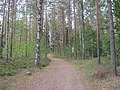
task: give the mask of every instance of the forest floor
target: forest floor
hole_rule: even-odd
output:
[[[48,56],[51,60],[51,61],[50,65],[45,68],[41,70],[36,72],[30,76],[26,76],[24,75],[17,77],[19,78],[15,77],[17,79],[15,84],[15,80],[14,82],[13,80],[14,83],[12,84],[11,85],[8,89],[4,89],[7,90],[93,90],[90,87],[90,85],[82,73],[71,63],[66,61],[66,59],[64,59],[52,58],[51,55],[48,55]]]
[[[112,72],[111,69],[110,59],[108,59],[105,57],[101,57],[101,64],[98,64],[97,60],[98,62],[98,59],[96,58],[92,58],[84,60],[70,60],[70,62],[72,62],[80,71],[81,72],[83,73],[86,78],[92,86],[92,89],[95,90],[120,90],[120,75],[119,77],[120,73],[120,66],[117,67],[118,72],[118,76],[114,77],[116,76],[113,76],[111,72]]]
[[[64,57],[57,57],[57,58],[49,54],[47,58],[51,59],[51,63],[46,67],[42,69],[34,68],[31,69],[32,73],[32,75],[26,75],[27,69],[24,69],[19,73],[13,76],[8,76],[0,77],[0,90],[120,90],[120,76],[115,77],[112,76],[110,66],[110,60],[106,58],[102,58],[101,63],[99,66],[96,58],[92,59],[80,60],[68,59],[64,59]],[[120,67],[116,68],[118,69],[119,75],[120,75]]]

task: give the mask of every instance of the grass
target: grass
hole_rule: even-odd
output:
[[[19,70],[20,72],[20,69],[27,69],[35,67],[35,65],[34,60],[30,60],[27,58],[23,59],[15,60],[11,60],[9,63],[5,63],[2,59],[0,62],[0,76],[12,76],[18,73]],[[50,60],[46,59],[47,60],[41,60],[40,65],[41,67],[45,67],[49,65]]]
[[[14,87],[14,84],[16,84],[20,85],[25,83],[25,81],[27,81],[28,76],[26,76],[26,73],[28,70],[32,72],[33,75],[35,72],[39,72],[40,70],[40,69],[35,67],[34,60],[35,59],[24,58],[20,58],[22,59],[12,60],[8,63],[5,63],[4,60],[0,60],[0,90],[10,90],[7,88],[12,87]],[[47,57],[46,59],[41,60],[40,64],[40,68],[41,68],[45,67],[49,65],[50,61]]]
[[[77,68],[82,72],[83,72],[91,84],[93,88],[93,90],[119,90],[120,88],[120,79],[119,75],[118,77],[113,77],[111,73],[110,64],[110,60],[106,58],[102,58],[101,60],[101,64],[99,65],[98,65],[96,57],[95,59],[87,60],[72,60],[72,64],[73,62]],[[118,67],[118,71],[120,71],[120,67]]]

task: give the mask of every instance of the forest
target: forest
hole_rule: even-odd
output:
[[[79,89],[71,87],[71,89],[67,87],[62,88],[58,84],[58,89],[46,88],[42,88],[42,84],[38,88],[32,89],[31,88],[27,89],[22,88],[21,90],[119,90],[120,88],[120,30],[120,0],[0,0],[0,90],[19,90],[17,87],[11,89],[9,85],[12,79],[8,78],[14,77],[18,75],[22,75],[23,71],[25,71],[24,74],[31,75],[35,77],[34,73],[39,73],[41,78],[45,78],[42,75],[41,69],[43,70],[49,67],[48,71],[53,73],[58,72],[64,76],[66,75],[64,72],[60,72],[65,69],[67,73],[67,71],[68,66],[73,69],[73,67],[69,64],[72,63],[79,71],[83,74],[84,73],[86,78],[88,78],[87,82],[91,82],[93,81],[92,85],[87,85],[92,87],[94,89],[83,89],[80,86]],[[67,79],[65,81],[61,82],[67,86],[72,86],[65,83]],[[48,75],[51,73],[48,73],[44,75],[49,77],[47,78],[52,78]],[[56,68],[54,72],[49,68],[53,68],[52,67]],[[58,77],[58,82],[60,78],[58,74],[54,77]],[[73,75],[69,77],[71,78],[78,77]],[[8,86],[5,85],[5,81],[7,81]],[[79,84],[77,81],[75,85]],[[68,73],[70,75],[71,70]],[[53,80],[49,82],[54,82]],[[53,85],[49,87],[54,87]]]

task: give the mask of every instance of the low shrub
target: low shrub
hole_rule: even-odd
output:
[[[1,64],[0,67],[0,76],[12,76],[17,73],[17,70],[13,67],[15,66],[9,65],[5,65]]]
[[[107,75],[111,73],[111,68],[110,67],[100,66],[95,70],[95,71],[93,75],[95,77],[100,79],[105,77]]]
[[[30,59],[25,58],[25,59],[11,60],[10,62],[6,63],[5,62],[1,60],[0,63],[0,76],[12,76],[19,72],[21,68],[22,69],[26,69],[27,67],[27,69],[35,67],[34,59]],[[40,65],[40,67],[45,67],[49,65],[50,61],[49,59],[44,59],[46,60],[41,60]]]

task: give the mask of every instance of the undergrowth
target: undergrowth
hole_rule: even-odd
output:
[[[97,58],[93,58],[95,59],[87,60],[72,60],[72,61],[79,70],[80,68],[80,71],[84,73],[92,85],[93,86],[93,90],[119,90],[120,86],[120,80],[119,76],[117,77],[113,77],[111,72],[111,68],[110,59],[105,58],[101,58],[101,64],[96,63],[98,62]],[[117,70],[118,68],[118,72],[120,71],[120,67],[118,65]]]
[[[36,67],[35,66],[34,59],[24,58],[23,59],[13,60],[11,60],[11,61],[7,63],[3,60],[0,60],[0,76],[12,76],[18,73],[20,73],[18,72],[22,69],[27,69]],[[40,67],[45,67],[49,65],[50,60],[48,59],[44,59],[46,60],[41,60],[40,63]]]

